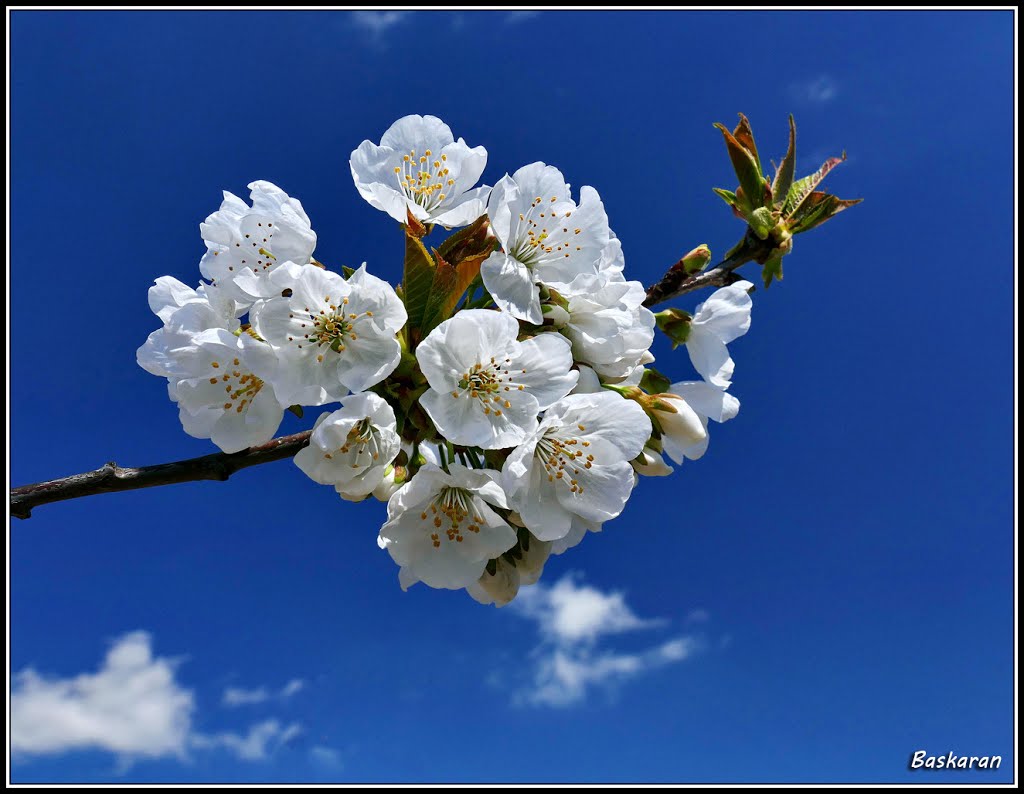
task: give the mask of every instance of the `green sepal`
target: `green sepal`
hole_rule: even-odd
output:
[[[762,269],[762,277],[766,288],[768,288],[773,280],[777,280],[781,281],[783,278],[783,270],[782,266],[783,254],[780,250],[776,249],[763,264]]]
[[[655,369],[649,367],[646,368],[640,381],[640,387],[650,394],[667,393],[672,383],[669,378]]]
[[[303,407],[300,405],[290,405],[287,410],[294,414],[297,417],[301,419],[303,416]]]
[[[674,349],[687,341],[690,331],[691,315],[684,310],[676,308],[670,308],[654,314],[658,328],[672,340]]]

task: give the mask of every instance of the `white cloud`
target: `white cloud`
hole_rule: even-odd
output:
[[[628,679],[686,659],[700,648],[698,638],[680,636],[644,650],[629,653],[597,647],[601,637],[664,626],[665,620],[639,618],[627,604],[621,591],[607,593],[580,583],[570,573],[552,586],[539,584],[523,588],[512,605],[513,612],[536,622],[542,642],[532,655],[535,665],[528,683],[516,693],[515,702],[535,705],[566,706],[582,701],[593,687],[609,687]]]
[[[595,588],[577,584],[571,575],[567,575],[551,587],[537,586],[523,588],[513,604],[523,613],[537,621],[543,634],[553,641],[566,643],[591,642],[603,635],[631,631],[658,625],[663,621],[639,619],[625,603],[624,594],[620,592],[603,593]]]
[[[376,11],[362,10],[351,12],[351,18],[354,24],[368,33],[375,38],[379,38],[390,29],[404,20],[412,12],[404,11]]]
[[[245,735],[232,732],[223,732],[211,735],[192,735],[190,745],[199,749],[223,747],[231,752],[241,760],[258,761],[266,760],[272,753],[302,732],[301,724],[293,723],[285,727],[275,719],[269,719],[253,725]]]
[[[228,731],[210,735],[197,732],[193,724],[196,696],[175,679],[179,660],[153,656],[151,634],[138,630],[119,637],[111,646],[98,670],[66,678],[46,677],[29,667],[14,675],[10,700],[10,748],[15,758],[57,754],[79,750],[98,750],[116,754],[122,771],[136,760],[175,757],[185,760],[190,749],[225,749],[244,761],[263,760],[303,731],[298,722],[285,726],[272,718],[253,725],[244,733]],[[224,693],[225,701],[260,703],[266,688],[255,690],[229,690]],[[304,688],[305,682],[295,678],[267,697],[288,698]]]
[[[248,689],[232,687],[225,688],[222,698],[222,704],[229,707],[264,703],[273,699],[287,699],[301,691],[305,685],[304,681],[300,679],[292,679],[277,692],[273,692],[262,686],[255,689]]]
[[[822,74],[812,79],[799,83],[791,84],[790,89],[792,94],[799,100],[813,104],[824,104],[835,98],[838,93],[839,87],[835,80],[827,74]]]
[[[176,661],[152,656],[150,634],[138,631],[124,635],[113,644],[97,672],[80,674],[68,679],[45,678],[29,667],[14,676],[11,697],[11,749],[14,754],[47,754],[83,749],[107,750],[125,759],[171,756],[184,757],[190,732],[194,701],[192,692],[179,686],[175,679]]]

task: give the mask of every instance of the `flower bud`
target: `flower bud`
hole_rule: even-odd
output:
[[[681,398],[673,394],[651,395],[649,415],[659,426],[663,437],[667,437],[680,446],[686,448],[705,439],[707,432],[696,412]]]
[[[712,256],[710,249],[706,244],[702,244],[688,253],[680,260],[687,274],[695,273],[703,270],[710,263]]]

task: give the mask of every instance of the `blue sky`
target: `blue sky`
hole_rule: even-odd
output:
[[[37,715],[11,766],[12,781],[673,782],[1010,782],[1013,772],[1013,19],[1011,12],[163,13],[18,11],[11,14],[10,460],[14,485],[91,469],[108,460],[139,466],[216,451],[183,433],[162,382],[135,366],[135,350],[156,326],[145,291],[160,274],[195,283],[203,248],[197,224],[218,207],[223,188],[244,196],[247,182],[267,178],[301,200],[318,235],[317,257],[336,268],[362,263],[391,282],[400,279],[402,240],[394,223],[359,198],[346,165],[350,151],[407,113],[433,113],[488,154],[487,184],[535,159],[559,166],[573,186],[595,185],[625,250],[628,277],[648,283],[697,243],[723,255],[743,231],[710,188],[736,186],[715,123],[749,115],[764,159],[784,153],[787,113],[798,119],[798,168],[806,172],[845,148],[850,157],[826,186],[864,203],[797,241],[781,283],[755,293],[751,332],[731,346],[740,416],[714,430],[709,454],[668,477],[643,479],[623,515],[547,566],[543,580],[520,604],[495,611],[458,592],[398,588],[396,567],[375,542],[383,505],[343,503],[286,461],[249,470],[224,483],[196,483],[52,504],[10,527],[10,625],[12,691]],[[1003,756],[999,771],[908,772],[913,751]],[[676,380],[692,377],[687,355],[658,340],[656,365]],[[143,705],[160,718],[147,734],[132,716]],[[308,428],[308,419],[286,418],[282,433]]]

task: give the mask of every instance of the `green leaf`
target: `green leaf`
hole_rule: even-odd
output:
[[[412,348],[422,337],[419,331],[433,284],[436,265],[420,239],[407,233],[403,283],[405,304],[408,315],[408,326],[411,332],[409,341]]]
[[[737,197],[735,193],[728,190],[717,188],[713,188],[713,191],[723,199],[730,207],[737,207]]]
[[[480,272],[480,266],[490,252],[472,258],[464,259],[456,265],[449,264],[442,256],[439,249],[435,249],[437,264],[429,297],[425,307],[420,325],[421,334],[424,337],[439,324],[449,318],[466,290]]]
[[[791,113],[789,117],[789,144],[786,154],[776,172],[772,185],[772,192],[774,196],[774,204],[776,208],[781,208],[785,202],[793,183],[795,166],[795,142],[796,130],[794,118]]]
[[[672,383],[669,378],[653,368],[647,367],[640,381],[640,387],[650,394],[667,393]]]
[[[793,235],[805,232],[822,224],[835,215],[849,207],[860,203],[863,199],[847,200],[842,200],[833,195],[815,191],[810,194],[801,205],[799,211],[789,223],[789,229]]]
[[[723,125],[717,123],[713,125],[722,132],[727,148],[729,156],[743,192],[752,209],[763,205],[764,185],[763,179],[758,161]]]
[[[293,413],[297,417],[301,419],[303,416],[303,407],[300,405],[290,405],[287,410]]]
[[[794,183],[788,192],[783,207],[783,217],[788,219],[794,216],[800,206],[824,179],[830,171],[845,160],[845,151],[840,158],[829,158],[818,171]]]

